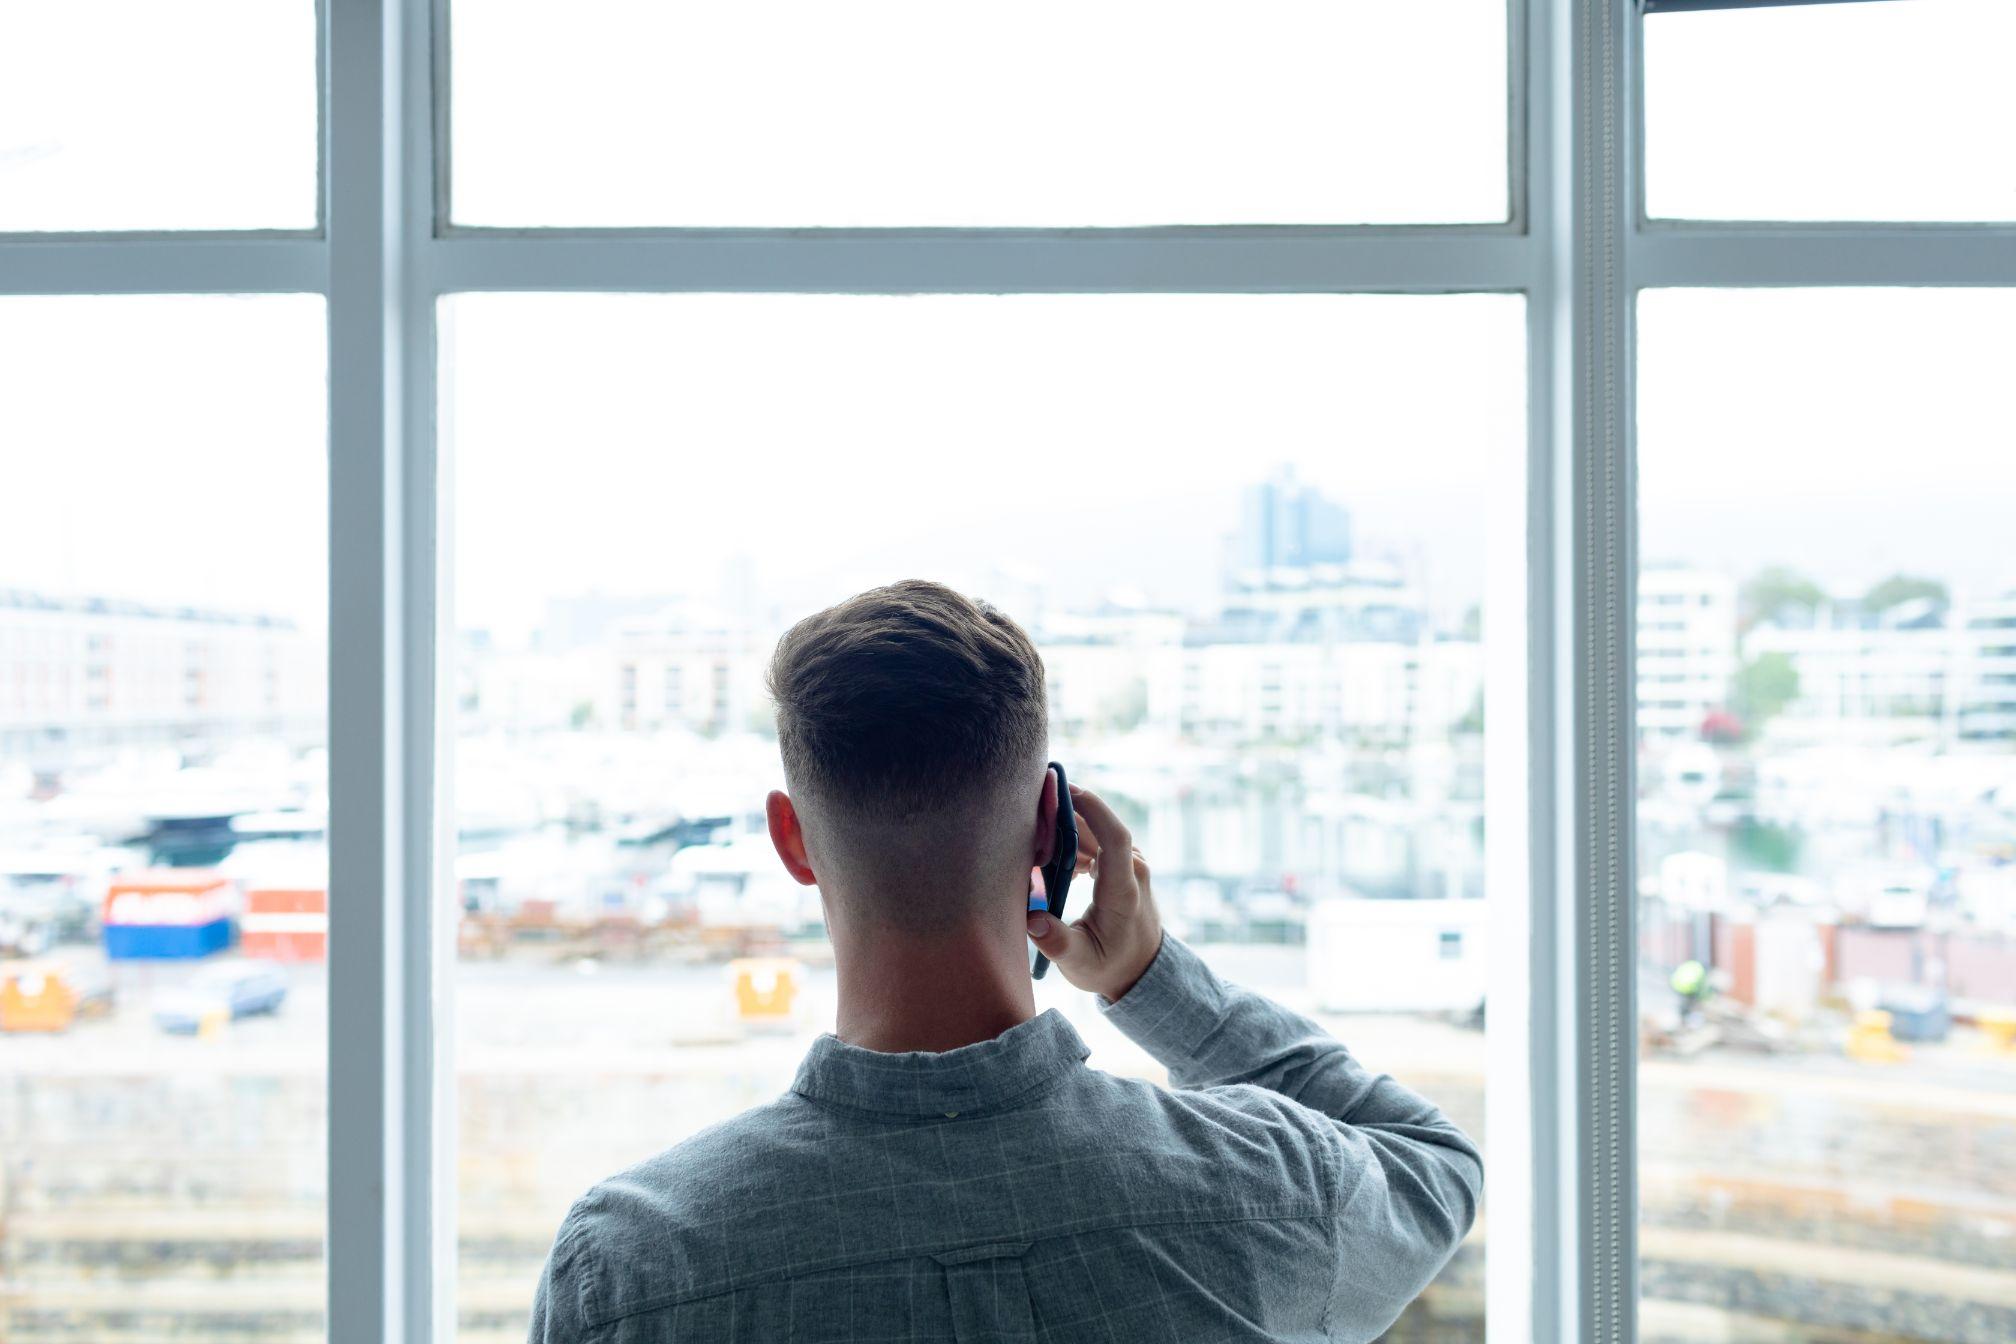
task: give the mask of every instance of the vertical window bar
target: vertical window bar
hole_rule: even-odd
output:
[[[1560,944],[1568,1000],[1561,1005],[1572,1150],[1563,1172],[1572,1189],[1571,1265],[1578,1318],[1568,1338],[1604,1344],[1636,1337],[1635,890],[1632,832],[1635,501],[1633,488],[1631,319],[1624,253],[1632,222],[1632,153],[1626,102],[1637,17],[1618,0],[1591,0],[1570,7],[1572,58],[1563,71],[1572,103],[1567,171],[1573,174],[1573,216],[1566,236],[1569,379],[1567,472],[1572,634],[1558,680],[1574,695],[1563,782],[1572,851],[1559,866],[1573,883],[1561,906],[1569,915]]]
[[[1487,1067],[1487,1143],[1497,1158],[1491,1181],[1498,1207],[1526,1211],[1525,1219],[1495,1224],[1485,1271],[1489,1329],[1536,1341],[1569,1339],[1574,1281],[1563,1267],[1575,1192],[1564,1176],[1573,1141],[1565,1101],[1571,1051],[1562,1023],[1560,987],[1566,882],[1561,780],[1570,704],[1560,692],[1561,630],[1571,596],[1562,585],[1568,557],[1561,492],[1567,475],[1569,336],[1565,223],[1573,215],[1569,100],[1556,78],[1569,64],[1573,11],[1559,0],[1535,0],[1523,8],[1516,58],[1523,66],[1524,215],[1532,257],[1526,300],[1528,425],[1522,477],[1504,487],[1521,495],[1518,532],[1489,551],[1487,723],[1515,727],[1486,734],[1487,855],[1493,880],[1490,1005],[1493,1028],[1526,1045],[1523,1062],[1515,1051],[1495,1050]]]
[[[403,32],[399,66],[403,192],[396,217],[402,265],[400,363],[403,493],[406,755],[403,781],[409,803],[405,914],[406,1183],[407,1333],[411,1341],[453,1341],[457,1336],[456,1115],[453,1040],[454,915],[445,903],[453,891],[452,771],[440,768],[451,756],[453,676],[440,662],[453,621],[444,555],[449,544],[446,477],[437,434],[437,297],[431,274],[432,243],[445,216],[445,156],[440,138],[445,122],[448,0],[397,0]]]
[[[406,22],[400,0],[347,0],[322,6],[330,397],[330,853],[328,1229],[328,1336],[333,1344],[380,1344],[425,1336],[411,1327],[429,1312],[428,1241],[412,1231],[431,1225],[430,1186],[411,1177],[425,1168],[426,1116],[415,1094],[416,1046],[432,1031],[424,953],[410,941],[413,873],[426,871],[430,819],[414,768],[415,722],[431,724],[431,701],[413,692],[431,648],[412,633],[432,607],[416,599],[415,580],[431,580],[431,566],[411,564],[410,510],[432,499],[411,499],[404,378],[411,333],[403,221],[407,174],[403,108]]]

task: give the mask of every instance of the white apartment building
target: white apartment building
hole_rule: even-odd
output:
[[[1824,608],[1809,628],[1761,626],[1746,634],[1742,646],[1745,659],[1775,652],[1786,655],[1798,677],[1799,695],[1775,726],[1781,731],[1896,738],[1901,734],[1934,735],[1940,743],[2016,739],[2016,586],[1958,604],[1936,624],[1892,625],[1833,624]]]
[[[1964,608],[1959,631],[1963,660],[1956,701],[1957,735],[1965,741],[2016,742],[2016,584],[2010,584]]]
[[[751,730],[766,704],[762,678],[775,638],[759,638],[740,622],[701,602],[677,602],[651,616],[622,622],[614,632],[613,686],[605,686],[600,716],[604,724],[628,731],[648,731],[676,725],[708,735]]]
[[[1365,642],[1330,644],[1245,643],[1169,644],[1146,650],[1107,645],[1054,644],[1043,647],[1055,729],[1068,735],[1103,727],[1142,727],[1195,740],[1236,743],[1328,737],[1396,744],[1444,738],[1479,705],[1483,684],[1482,646],[1465,640],[1415,644]]]
[[[205,746],[251,736],[276,737],[302,746],[321,740],[325,718],[325,673],[321,642],[285,619],[98,599],[63,599],[17,590],[0,590],[0,752],[51,768],[61,768],[81,753],[133,745]]]
[[[1832,627],[1822,623],[1808,629],[1762,625],[1748,632],[1741,645],[1746,661],[1774,652],[1787,658],[1798,679],[1798,694],[1776,726],[1781,730],[1896,735],[1901,732],[1942,732],[1950,687],[1963,663],[1963,649],[1955,629],[1945,624],[1915,628],[1877,627]]]
[[[1696,734],[1709,713],[1726,705],[1737,663],[1735,583],[1728,576],[1704,570],[1678,567],[1647,567],[1640,573],[1637,602],[1637,659],[1638,731],[1645,737],[1682,737]]]
[[[1260,613],[1242,605],[1215,622],[1195,623],[1174,612],[1119,607],[1049,616],[1037,636],[1045,665],[1053,728],[1064,736],[1142,728],[1199,740],[1237,743],[1322,737],[1399,744],[1443,739],[1481,706],[1484,675],[1481,645],[1474,641],[1381,637],[1389,629],[1419,631],[1425,620],[1396,587],[1382,586],[1376,602],[1370,593],[1347,602],[1302,601]],[[622,622],[600,653],[594,722],[628,732],[676,726],[705,734],[737,732],[759,727],[768,704],[763,678],[775,632],[756,632],[700,603],[674,603],[650,617]],[[519,704],[503,685],[474,685],[465,677],[464,694],[481,695],[481,718],[527,723],[540,706]],[[573,707],[566,676],[555,663],[542,683],[553,689],[542,715],[552,727]]]
[[[1442,739],[1478,705],[1483,689],[1482,646],[1473,641],[1324,643],[1222,643],[1185,646],[1157,651],[1149,680],[1148,723],[1196,740],[1238,742],[1293,739],[1315,736],[1397,744]]]

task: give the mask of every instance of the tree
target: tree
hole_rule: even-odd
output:
[[[1937,580],[1901,574],[1891,576],[1874,585],[1864,596],[1863,604],[1871,613],[1880,613],[1905,603],[1923,600],[1929,601],[1942,613],[1950,603],[1950,596],[1945,584]]]
[[[1737,672],[1734,682],[1734,707],[1750,734],[1758,733],[1766,721],[1779,713],[1799,696],[1799,680],[1796,667],[1788,654],[1777,651],[1763,653],[1745,663]]]
[[[1796,610],[1810,614],[1826,600],[1826,593],[1808,577],[1784,566],[1773,566],[1760,571],[1743,585],[1740,593],[1741,627],[1746,631],[1760,623],[1772,620],[1789,611]]]

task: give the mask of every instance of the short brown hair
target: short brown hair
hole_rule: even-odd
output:
[[[1007,615],[936,583],[912,579],[867,591],[797,622],[777,645],[768,675],[787,780],[794,790],[808,790],[828,808],[895,813],[933,812],[991,790],[1006,777],[1042,759],[1048,739],[1044,666],[1029,636]]]

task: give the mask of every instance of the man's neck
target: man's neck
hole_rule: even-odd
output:
[[[992,1039],[1034,1016],[1033,995],[1020,928],[974,926],[936,933],[874,931],[857,937],[835,930],[835,953],[839,995],[836,1034],[845,1042],[878,1052],[945,1051]]]

